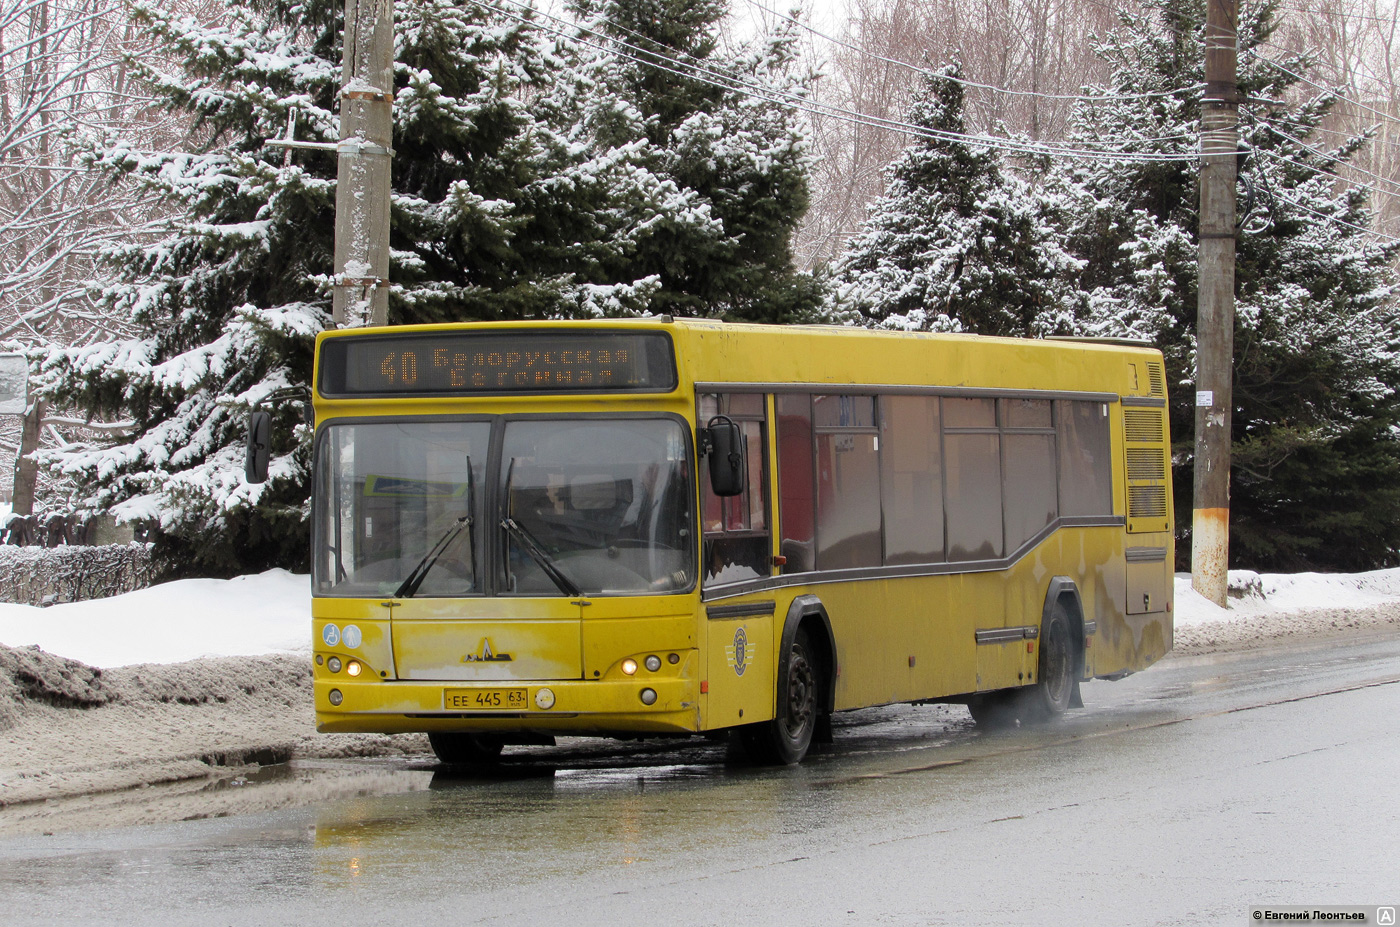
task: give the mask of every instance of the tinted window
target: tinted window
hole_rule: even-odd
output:
[[[817,438],[818,489],[817,567],[824,570],[876,566],[881,562],[878,437],[875,433],[819,432]]]
[[[1002,507],[1000,440],[997,434],[944,434],[945,453],[948,560],[967,561],[1002,557],[1004,551]]]
[[[815,423],[818,428],[873,428],[875,424],[874,419],[874,396],[833,395],[819,395],[814,397],[814,413]]]
[[[1007,428],[1052,428],[1051,402],[1047,400],[1017,399],[1001,400],[1003,412],[1003,426]]]
[[[770,536],[768,532],[768,502],[766,477],[765,398],[762,394],[705,394],[700,397],[698,412],[700,423],[706,423],[717,414],[727,415],[739,425],[743,438],[746,473],[746,489],[741,495],[721,498],[713,494],[709,482],[706,463],[702,461],[703,576],[705,585],[729,583],[769,577],[771,570]]]
[[[1005,434],[1003,438],[1005,454],[1005,523],[1007,552],[1013,552],[1047,526],[1056,517],[1057,495],[1054,436],[1033,434]]]
[[[995,401],[991,399],[949,397],[943,400],[944,427],[949,428],[991,428],[996,426]]]
[[[818,395],[813,398],[813,412],[816,435],[817,492],[816,567],[821,570],[876,566],[881,564],[879,436],[875,429],[874,396],[844,395]]]
[[[1112,477],[1107,406],[1098,402],[1058,401],[1059,488],[1060,512],[1062,516],[1112,515]]]
[[[885,563],[890,564],[909,564],[936,562],[944,560],[942,457],[938,398],[926,396],[887,396],[880,399],[881,423],[882,506],[885,542]]]
[[[787,559],[783,572],[805,572],[814,568],[814,539],[813,438],[810,395],[776,395],[779,488],[780,498],[779,514],[781,529],[780,553]]]

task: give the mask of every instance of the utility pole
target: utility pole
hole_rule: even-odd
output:
[[[336,207],[333,316],[337,328],[387,324],[389,255],[390,179],[392,151],[393,57],[393,0],[346,0]]]
[[[1216,604],[1226,606],[1228,587],[1229,505],[1231,450],[1234,301],[1236,228],[1236,194],[1238,97],[1236,83],[1237,43],[1237,0],[1208,0],[1205,58],[1206,87],[1202,110],[1198,268],[1198,301],[1193,524],[1191,564],[1193,589]]]

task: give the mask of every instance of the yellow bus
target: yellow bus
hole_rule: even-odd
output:
[[[981,725],[1054,716],[1078,704],[1081,681],[1118,678],[1148,666],[1172,648],[1173,527],[1166,393],[1161,354],[1141,345],[876,332],[821,326],[773,327],[660,317],[625,321],[458,324],[331,331],[318,337],[314,386],[313,595],[315,713],[321,732],[425,732],[443,762],[491,762],[505,744],[546,742],[555,735],[648,736],[734,731],[759,761],[796,764],[828,731],[832,712],[899,702],[962,701]]]

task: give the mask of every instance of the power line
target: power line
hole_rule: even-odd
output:
[[[584,26],[535,10],[530,11],[608,42],[610,46],[601,45],[555,27],[517,14],[488,2],[481,2],[482,6],[525,25],[642,66],[654,68],[716,87],[729,92],[791,107],[804,112],[924,138],[968,144],[1015,154],[1057,157],[1075,157],[1098,160],[1157,163],[1169,161],[1195,161],[1199,156],[1195,153],[1150,153],[1080,149],[992,136],[984,136],[933,129],[823,103],[783,91],[702,65],[693,65],[662,53],[642,48]],[[643,59],[610,45],[618,45],[654,60]],[[502,0],[523,7],[517,0]]]
[[[1400,190],[1400,182],[1391,179],[1359,167],[1344,159],[1341,155],[1326,152],[1316,148],[1280,130],[1272,124],[1265,123],[1264,127],[1281,138],[1298,146],[1304,150],[1316,156],[1345,167],[1362,176],[1368,177],[1373,180]],[[1387,195],[1400,197],[1400,192],[1393,193],[1385,190],[1375,190],[1375,192]],[[1269,152],[1277,156],[1277,152]],[[1306,165],[1298,164],[1301,168]],[[1261,151],[1266,149],[1255,149]]]
[[[1322,175],[1326,172],[1321,171],[1315,167],[1295,160],[1271,150],[1260,150],[1259,153],[1276,161],[1313,172],[1314,175]],[[1336,221],[1362,231],[1372,232],[1383,237],[1391,237],[1377,231],[1361,226],[1348,223],[1343,220],[1330,217]],[[1400,198],[1400,194],[1373,188],[1367,188],[1372,192],[1385,196]],[[1282,198],[1280,194],[1276,193],[1271,190],[1270,195]],[[1306,209],[1302,204],[1294,202],[1293,204]],[[1321,213],[1317,215],[1326,215]]]
[[[1053,100],[1086,101],[1130,100],[1151,99],[1177,95],[1180,91],[1176,90],[1130,94],[1110,94],[1102,96],[1090,96],[1082,94],[1058,94],[1036,91],[1016,90],[978,82],[937,72],[897,59],[884,56],[865,48],[827,34],[806,23],[770,8],[757,0],[746,0],[753,6],[762,11],[799,27],[828,42],[882,62],[904,68],[924,76],[932,76],[950,80],[964,86],[1008,95],[1034,97]]]
[[[1315,209],[1277,192],[1271,192],[1272,196],[1299,209],[1330,222],[1392,242],[1400,244],[1400,237],[1392,236],[1348,221]]]
[[[1282,64],[1272,59],[1253,53],[1256,59],[1281,71],[1297,80],[1336,98],[1379,116],[1387,121],[1400,123],[1400,119],[1390,114],[1348,97],[1335,88],[1330,88],[1314,81],[1286,67]],[[1275,48],[1266,41],[1259,44]]]
[[[814,115],[832,117],[856,124],[897,131],[907,135],[969,144],[1015,154],[1034,154],[1136,162],[1151,162],[1197,160],[1200,153],[1181,154],[1096,151],[1017,142],[1008,139],[942,131],[844,109],[815,101],[730,74],[697,62],[693,64],[665,54],[636,46],[617,38],[528,7],[517,0],[503,0],[568,27],[596,37],[611,44],[601,45],[559,28],[524,17],[489,2],[480,4],[524,25],[641,66],[654,68],[740,95],[787,106]],[[1322,212],[1277,193],[1271,193],[1278,199],[1325,220],[1399,244],[1400,239]],[[1266,149],[1256,149],[1262,154],[1306,170],[1322,173],[1317,167],[1301,163]],[[632,55],[612,45],[635,51]],[[1400,195],[1378,190],[1384,195]]]
[[[1316,89],[1371,112],[1389,121],[1400,122],[1400,119],[1346,96],[1336,89],[1318,83],[1286,67],[1282,63],[1259,54],[1252,48],[1239,50],[1251,55],[1260,62],[1273,67]],[[1164,23],[1160,23],[1160,29],[1183,38],[1187,37],[1187,32]],[[1092,4],[1115,12],[1119,11],[1102,0],[1086,0]],[[1285,53],[1289,51],[1262,39],[1258,44]],[[1236,39],[1238,47],[1238,33]]]
[[[1342,20],[1358,20],[1375,22],[1387,25],[1400,25],[1400,16],[1394,17],[1384,17],[1348,12],[1341,15]],[[1305,15],[1316,15],[1330,20],[1330,12],[1326,10],[1292,6],[1278,3],[1277,9]]]

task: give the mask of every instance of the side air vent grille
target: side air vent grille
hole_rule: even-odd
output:
[[[1128,479],[1132,481],[1150,481],[1165,480],[1166,475],[1164,458],[1161,450],[1156,448],[1130,448],[1126,451]]]
[[[1166,395],[1163,365],[1159,363],[1149,362],[1147,366],[1150,394],[1155,397],[1165,397]]]
[[[1155,409],[1124,409],[1125,439],[1130,443],[1141,443],[1160,444],[1164,443],[1164,430],[1163,413]]]
[[[1167,498],[1165,486],[1129,486],[1129,519],[1161,519],[1167,516]]]
[[[1170,531],[1167,430],[1165,408],[1127,408],[1123,410],[1125,430],[1124,465],[1127,494],[1127,529],[1129,533],[1158,533]]]

